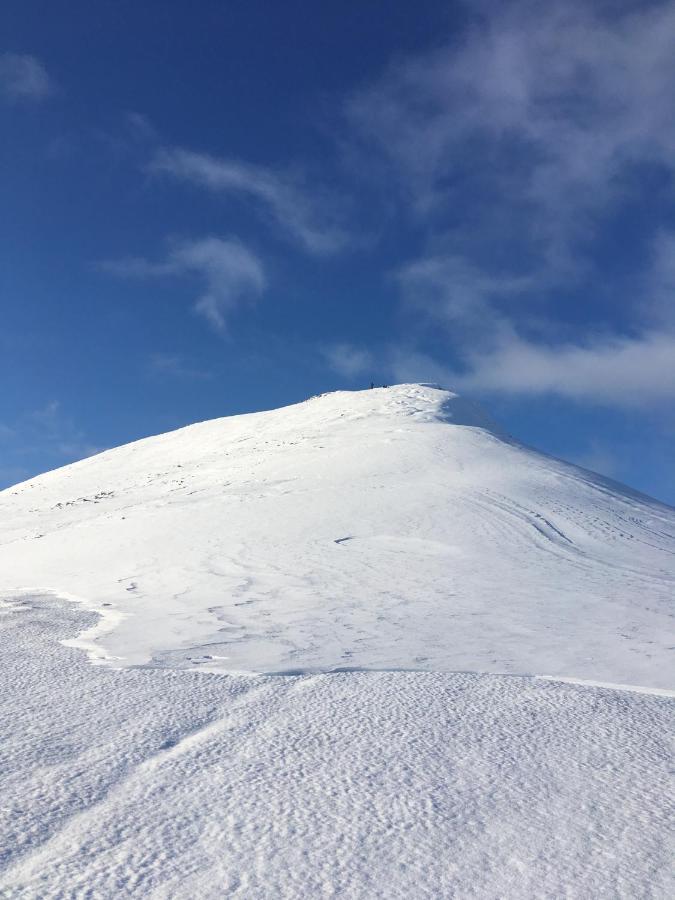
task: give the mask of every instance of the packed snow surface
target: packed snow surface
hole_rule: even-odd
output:
[[[58,644],[55,639],[82,628],[86,614],[72,604],[60,611],[44,598],[27,598],[2,620],[0,651],[13,676],[0,694],[0,724],[3,815],[0,819],[0,893],[3,897],[54,900],[83,897],[271,900],[334,897],[362,900],[553,898],[672,899],[668,830],[672,813],[667,736],[673,725],[673,701],[663,698],[508,676],[431,673],[337,673],[299,677],[231,676],[143,667],[116,671],[90,665],[82,652]]]
[[[210,421],[120,447],[0,492],[0,590],[9,596],[37,588],[80,599],[104,615],[94,632],[81,638],[93,655],[127,665],[148,663],[250,672],[323,671],[334,668],[455,670],[555,675],[603,682],[672,688],[672,604],[675,587],[675,510],[588,472],[527,449],[499,433],[474,406],[452,393],[425,385],[400,385],[391,388],[327,394],[284,409]]]
[[[0,896],[12,898],[179,898],[380,898],[388,900],[564,898],[671,898],[675,893],[669,856],[674,808],[668,782],[673,711],[673,596],[675,592],[675,510],[598,476],[524,447],[500,432],[477,408],[453,394],[425,384],[321,396],[285,409],[206,422],[105,452],[0,492]]]

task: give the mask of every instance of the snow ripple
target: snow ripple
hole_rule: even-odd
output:
[[[665,738],[673,722],[673,703],[669,699],[524,678],[489,675],[394,672],[358,672],[290,678],[232,676],[146,668],[111,669],[90,666],[81,650],[56,643],[91,624],[93,617],[74,605],[39,597],[19,600],[2,615],[0,667],[6,683],[0,697],[2,796],[0,892],[9,898],[221,898],[292,898],[343,896],[353,898],[482,898],[563,897],[667,898],[675,887],[669,879],[667,834],[673,811],[668,786],[669,753]]]

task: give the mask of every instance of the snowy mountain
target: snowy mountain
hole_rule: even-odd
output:
[[[323,395],[285,409],[207,422],[117,448],[0,493],[0,834],[0,895],[19,898],[101,897],[105,900],[339,897],[398,900],[564,897],[672,898],[669,832],[673,673],[667,654],[675,583],[675,511],[587,472],[523,447],[498,431],[478,409],[451,393],[428,385]]]
[[[436,386],[410,384],[381,389],[326,394],[287,408],[205,422],[122,446],[0,492],[0,593],[14,597],[48,591],[80,602],[103,617],[77,641],[100,661],[251,672],[309,672],[346,668],[527,673],[651,687],[673,687],[668,654],[675,582],[675,510],[589,472],[530,450],[503,434],[472,404]]]

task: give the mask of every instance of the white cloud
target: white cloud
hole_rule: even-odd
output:
[[[675,4],[666,1],[633,12],[570,0],[555,6],[525,0],[490,6],[487,15],[474,3],[473,26],[460,38],[435,51],[395,65],[380,80],[351,98],[347,114],[362,136],[398,169],[412,203],[425,214],[453,194],[454,187],[474,182],[478,171],[492,189],[491,204],[507,195],[513,204],[539,213],[537,228],[553,233],[561,226],[581,225],[581,210],[603,206],[617,188],[616,178],[636,162],[657,162],[671,169],[675,166],[675,120],[670,87],[675,79]],[[577,222],[568,221],[573,211]]]
[[[456,388],[456,375],[451,368],[437,361],[427,354],[405,345],[394,345],[389,347],[382,362],[383,370],[390,372],[394,381],[402,383],[435,383],[446,389],[452,390]]]
[[[675,233],[660,231],[653,242],[651,261],[643,279],[642,292],[631,303],[641,326],[631,335],[608,332],[592,334],[584,340],[537,343],[521,336],[512,320],[502,319],[494,307],[494,297],[484,298],[474,306],[481,312],[481,341],[463,344],[456,353],[465,365],[463,374],[454,374],[454,383],[469,390],[483,390],[515,394],[552,394],[573,399],[619,407],[638,407],[675,401]]]
[[[675,400],[675,233],[660,231],[653,242],[651,261],[643,277],[641,294],[631,300],[638,326],[631,336],[607,331],[593,334],[585,340],[563,340],[553,320],[538,329],[547,333],[547,344],[523,337],[523,320],[506,301],[539,285],[537,278],[499,278],[487,275],[458,258],[426,257],[404,267],[398,274],[408,306],[446,327],[448,349],[459,363],[451,367],[437,364],[431,358],[408,349],[393,351],[389,361],[398,378],[432,377],[464,389],[515,394],[549,394],[619,407],[632,407]]]
[[[387,193],[397,193],[415,223],[425,230],[427,246],[418,257],[396,273],[407,307],[446,323],[451,344],[465,340],[487,346],[534,325],[553,340],[565,316],[561,298],[572,287],[585,289],[584,308],[593,322],[595,296],[612,289],[611,274],[595,269],[593,245],[607,221],[614,221],[635,188],[644,190],[644,167],[675,175],[675,118],[670,88],[675,82],[675,3],[661,1],[639,9],[628,5],[591,4],[575,0],[554,6],[523,0],[496,5],[470,1],[471,25],[436,50],[394,63],[378,80],[351,96],[346,113],[369,157],[375,156],[383,171]],[[675,321],[675,240],[665,235],[656,244],[654,263],[645,275],[642,294],[618,282],[616,297],[623,323],[643,332]]]
[[[422,257],[400,268],[396,275],[408,307],[441,321],[453,329],[455,334],[479,331],[493,333],[505,329],[510,330],[503,307],[505,301],[530,290],[538,282],[531,276],[498,276],[490,274],[471,264],[458,255]]]
[[[54,92],[54,85],[42,63],[32,55],[5,52],[0,54],[0,95],[10,102],[33,101],[43,100]]]
[[[317,254],[331,254],[343,248],[347,240],[346,233],[335,224],[335,200],[314,186],[311,190],[297,178],[262,167],[239,161],[219,158],[178,148],[160,150],[151,166],[152,171],[165,173],[179,179],[219,193],[239,193],[253,200],[281,231],[295,240],[307,251]]]
[[[238,240],[208,237],[202,239],[177,243],[173,245],[165,259],[157,262],[141,258],[130,258],[100,263],[99,268],[112,274],[123,277],[165,277],[195,275],[204,282],[204,289],[193,305],[195,310],[207,319],[217,331],[225,331],[228,315],[241,305],[256,299],[266,287],[266,278],[261,261]]]
[[[364,348],[360,348],[350,343],[336,343],[322,348],[322,354],[332,370],[347,378],[353,378],[373,372],[374,361],[372,353]]]
[[[197,273],[206,281],[206,289],[195,302],[195,310],[202,315],[218,330],[224,330],[227,315],[242,303],[256,298],[266,287],[266,280],[261,263],[247,248],[237,241],[208,238],[203,240],[186,243],[175,249],[172,255],[174,263],[179,269]]]
[[[653,238],[651,258],[643,268],[636,262],[629,282],[622,267],[599,272],[594,243],[609,222],[620,231],[629,205],[646,185],[645,172],[675,177],[675,119],[671,87],[675,82],[675,4],[669,0],[640,7],[627,3],[591,4],[574,0],[553,6],[525,0],[494,4],[469,2],[471,24],[438,49],[394,64],[378,80],[351,96],[346,113],[368,154],[380,162],[387,192],[396,192],[414,224],[424,229],[426,249],[395,273],[407,309],[446,339],[448,366],[410,347],[391,348],[385,361],[397,379],[435,380],[461,389],[529,395],[550,394],[593,403],[632,408],[675,401],[675,234],[642,228],[641,240]],[[643,243],[630,249],[636,259]]]
[[[601,336],[582,344],[540,345],[515,337],[504,342],[491,352],[468,354],[468,371],[456,376],[455,383],[464,389],[526,395],[548,394],[610,406],[634,408],[675,401],[675,334],[653,332],[634,338],[610,336]]]
[[[596,336],[583,343],[547,344],[534,343],[511,333],[500,336],[491,348],[465,349],[444,363],[410,344],[393,344],[376,353],[344,345],[343,353],[348,362],[353,355],[356,375],[364,372],[357,365],[362,356],[369,361],[369,371],[377,371],[397,382],[432,382],[466,394],[479,393],[527,396],[555,396],[610,408],[637,409],[655,409],[675,402],[675,333],[650,332],[638,337]]]

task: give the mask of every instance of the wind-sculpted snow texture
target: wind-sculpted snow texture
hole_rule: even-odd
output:
[[[0,894],[12,898],[271,898],[530,898],[669,898],[675,886],[669,878],[668,818],[672,811],[666,736],[674,723],[669,699],[516,677],[431,673],[344,673],[293,677],[235,676],[146,668],[113,670],[91,666],[81,651],[59,645],[56,640],[86,626],[92,615],[41,596],[25,599],[2,617],[0,652],[11,676],[0,694],[2,805],[0,824]]]
[[[100,454],[0,493],[0,896],[11,898],[179,898],[382,898],[388,900],[559,898],[672,898],[675,888],[668,865],[673,811],[667,771],[673,716],[673,596],[675,592],[675,510],[590,473],[527,449],[500,433],[476,408],[452,394],[424,384],[326,395],[286,409],[207,422]],[[562,681],[608,682],[611,689]]]
[[[675,589],[675,511],[590,473],[531,451],[500,434],[474,406],[451,393],[426,385],[402,385],[391,388],[328,394],[285,409],[210,421],[112,450],[0,492],[0,590],[10,594],[37,588],[80,599],[105,615],[101,625],[83,640],[92,654],[128,665],[148,662],[171,667],[201,666],[248,672],[319,671],[343,667],[545,674],[656,687],[672,687],[672,602]]]

